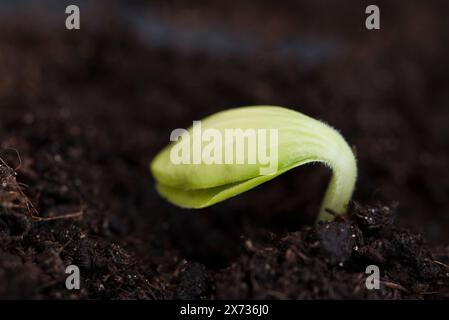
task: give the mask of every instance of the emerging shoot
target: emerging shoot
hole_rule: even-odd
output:
[[[274,178],[291,169],[308,163],[317,162],[323,163],[332,169],[332,176],[324,197],[319,214],[319,220],[330,220],[334,217],[327,210],[339,214],[345,213],[355,186],[357,171],[356,160],[352,151],[342,136],[335,130],[326,124],[295,111],[281,107],[265,106],[256,106],[232,109],[217,113],[197,122],[188,130],[178,129],[172,133],[171,138],[174,142],[161,151],[151,162],[151,171],[157,182],[156,186],[159,193],[170,202],[183,208],[201,208],[210,206],[244,192]]]

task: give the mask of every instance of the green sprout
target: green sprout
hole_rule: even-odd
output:
[[[355,156],[343,137],[334,129],[324,123],[300,113],[283,107],[265,106],[253,106],[226,110],[210,116],[200,122],[201,128],[197,122],[187,130],[182,130],[170,137],[173,142],[156,155],[151,164],[150,169],[156,181],[156,187],[160,195],[175,205],[185,208],[202,208],[207,207],[242,193],[270,180],[291,169],[309,163],[321,162],[332,169],[332,177],[323,199],[318,218],[322,220],[330,220],[337,214],[345,214],[356,183],[357,169]],[[216,143],[221,136],[229,137],[228,133],[231,129],[243,134],[233,140],[227,140]],[[251,148],[249,141],[256,141],[268,144],[262,151]],[[263,129],[270,132],[270,141],[262,135],[250,136],[250,132],[264,133]],[[247,162],[242,162],[237,149],[243,145]],[[231,151],[231,156],[223,160],[225,151]],[[268,158],[275,160],[267,170]],[[213,129],[207,138],[202,132],[210,132],[206,129]],[[199,143],[195,138],[202,139]]]

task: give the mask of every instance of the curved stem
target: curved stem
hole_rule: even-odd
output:
[[[329,221],[333,219],[333,215],[326,210],[330,210],[337,214],[344,214],[347,210],[348,205],[353,193],[355,187],[357,175],[357,166],[356,159],[351,149],[342,136],[338,132],[329,127],[331,140],[327,141],[335,147],[332,154],[328,154],[326,149],[323,159],[323,162],[332,169],[332,176],[323,199],[318,217],[319,220]]]

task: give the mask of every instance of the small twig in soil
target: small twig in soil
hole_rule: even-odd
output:
[[[304,261],[306,262],[309,261],[309,258],[302,252],[294,246],[292,246],[290,247],[293,252]]]
[[[20,154],[18,150],[14,148],[7,148],[7,150],[11,150],[15,152],[17,156],[19,163],[17,167],[13,169],[15,170],[13,171],[17,171],[21,168],[22,164],[22,160]]]
[[[380,281],[380,283],[384,285],[386,287],[392,289],[400,290],[407,293],[409,292],[406,288],[399,284],[388,281]]]
[[[449,265],[446,264],[436,260],[432,260],[433,262],[448,269],[449,269]]]
[[[288,298],[288,296],[281,292],[273,290],[267,289],[266,292],[270,295],[280,300],[287,300]]]
[[[63,219],[67,219],[81,217],[84,213],[84,209],[82,208],[78,211],[74,212],[57,216],[49,217],[42,217],[31,214],[31,216],[34,220],[39,221],[50,221]]]

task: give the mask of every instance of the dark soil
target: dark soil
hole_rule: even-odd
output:
[[[0,25],[0,267],[0,298],[130,299],[293,298],[449,299],[449,108],[449,30],[445,25],[448,6],[445,1],[431,1],[431,5],[411,2],[407,8],[385,4],[384,30],[369,33],[363,29],[363,8],[339,8],[326,14],[311,4],[298,7],[290,3],[280,7],[263,0],[258,7],[229,7],[221,0],[202,7],[185,7],[184,2],[174,2],[170,8],[156,2],[149,8],[162,25],[170,21],[171,33],[158,41],[117,12],[84,18],[81,31],[63,31],[63,19],[43,20],[25,13],[4,18]],[[218,205],[200,211],[176,209],[157,195],[148,167],[153,156],[168,142],[170,131],[228,107],[256,104],[285,105],[323,120],[339,129],[357,151],[360,176],[348,217],[329,223],[313,224],[329,174],[325,168],[314,166],[296,169],[252,191]],[[217,50],[202,33],[196,41],[180,44],[172,40],[193,29],[207,28],[219,35],[239,34],[237,48],[224,39]],[[80,292],[65,289],[65,268],[72,263],[80,267],[82,280]],[[381,290],[367,290],[365,268],[373,263],[381,268]],[[326,50],[315,52],[317,44],[309,41],[307,53],[295,47],[296,35],[326,44]],[[296,10],[305,20],[297,19],[290,13]],[[310,22],[322,19],[327,23],[318,26]],[[142,34],[151,38],[144,42]]]

